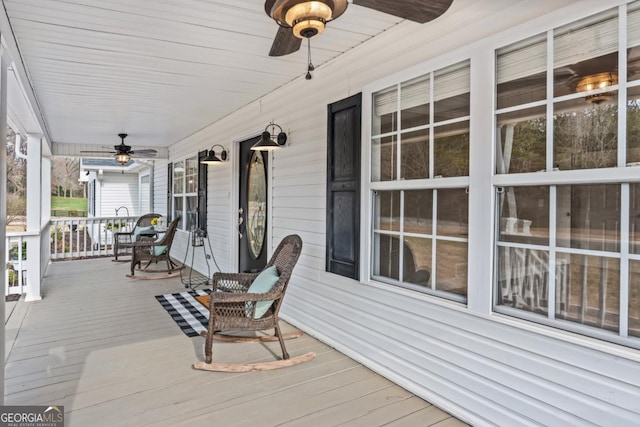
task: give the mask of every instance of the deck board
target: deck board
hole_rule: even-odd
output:
[[[185,291],[178,278],[153,281],[139,281],[125,277],[126,265],[101,259],[55,263],[50,266],[42,287],[43,301],[29,303],[19,302],[8,321],[5,405],[65,405],[66,426],[156,426],[197,425],[269,426],[324,425],[374,426],[434,425],[450,427],[466,425],[308,335],[287,342],[288,353],[296,355],[312,351],[318,353],[315,360],[281,370],[249,373],[223,373],[199,371],[192,368],[193,362],[203,359],[203,337],[187,338],[156,300],[155,295]],[[280,354],[279,343],[214,343],[214,360],[220,362],[252,362],[272,360]],[[284,332],[294,329],[283,322]]]

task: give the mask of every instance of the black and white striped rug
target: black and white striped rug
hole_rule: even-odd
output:
[[[198,336],[201,331],[206,331],[208,322],[209,314],[209,309],[196,300],[194,296],[210,294],[210,290],[198,290],[194,291],[160,295],[155,297],[171,316],[184,333],[190,337]]]

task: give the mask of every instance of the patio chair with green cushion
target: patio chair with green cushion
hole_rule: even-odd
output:
[[[117,232],[113,233],[114,241],[114,262],[125,262],[130,260],[128,259],[119,259],[119,256],[124,255],[131,255],[131,246],[128,244],[135,242],[140,232],[151,229],[152,225],[151,223],[154,218],[160,218],[161,214],[151,213],[141,216],[137,219],[132,231],[126,232]]]
[[[193,365],[197,369],[212,371],[243,372],[275,369],[295,365],[315,358],[315,353],[311,352],[290,358],[283,340],[302,336],[301,330],[283,335],[280,329],[278,314],[292,273],[302,248],[302,239],[297,235],[289,235],[282,240],[263,271],[258,274],[250,273],[213,273],[213,288],[208,302],[209,310],[208,330],[201,335],[206,335],[205,348],[205,362],[198,361]],[[282,360],[260,363],[212,363],[213,340],[232,342],[258,342],[279,341],[282,352]],[[274,329],[274,335],[243,336],[222,334],[221,331],[262,331]]]
[[[142,279],[158,279],[172,277],[172,274],[184,267],[175,263],[170,256],[170,251],[180,218],[180,216],[169,223],[165,233],[157,232],[157,236],[152,236],[144,234],[135,242],[128,245],[133,248],[131,263],[131,273],[127,277]],[[167,269],[151,269],[149,268],[152,263],[156,264],[160,261],[165,261],[167,265]],[[160,275],[135,275],[136,266],[140,272],[149,273],[165,273]],[[147,261],[146,265],[142,267],[142,261]]]

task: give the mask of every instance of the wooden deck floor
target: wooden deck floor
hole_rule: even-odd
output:
[[[331,348],[308,336],[286,342],[291,355],[315,350],[318,358],[304,364],[276,371],[238,374],[204,372],[195,370],[191,366],[196,359],[203,359],[203,339],[186,337],[153,296],[161,294],[185,291],[179,280],[141,281],[125,278],[129,264],[100,260],[59,262],[50,266],[43,287],[43,300],[35,303],[19,302],[12,310],[7,324],[6,405],[64,405],[67,427],[102,426],[322,426],[429,426],[448,427],[465,425],[448,414],[406,391]],[[242,361],[272,360],[279,349],[277,342],[268,345],[254,344],[215,343],[214,358],[219,361]]]

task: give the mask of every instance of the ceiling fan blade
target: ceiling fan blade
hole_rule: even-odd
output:
[[[425,23],[437,18],[448,10],[454,0],[433,0],[429,1],[413,0],[398,0],[394,1],[382,0],[353,0],[353,4],[373,9],[385,13],[420,23]]]
[[[140,149],[138,150],[130,151],[129,154],[134,155],[138,157],[153,157],[157,154],[157,150],[153,149]]]
[[[301,48],[302,39],[295,37],[291,28],[279,27],[270,51],[268,55],[274,57],[287,55],[297,51]]]

